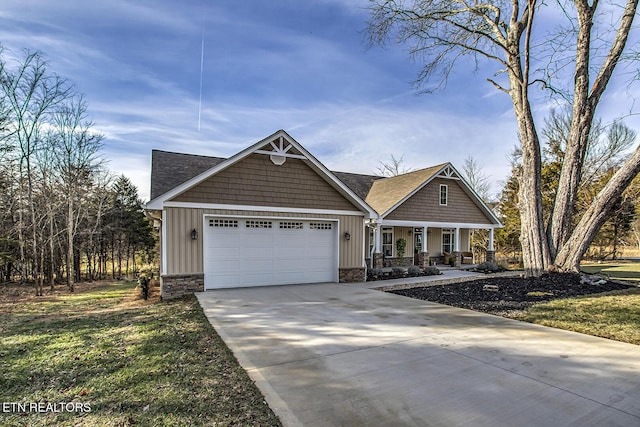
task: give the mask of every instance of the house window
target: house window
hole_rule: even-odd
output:
[[[382,252],[385,257],[393,257],[393,227],[382,227]]]
[[[452,253],[455,248],[455,229],[442,229],[442,253]]]
[[[446,206],[448,203],[448,186],[444,184],[440,184],[440,193],[439,197],[440,203],[438,203],[442,206]]]

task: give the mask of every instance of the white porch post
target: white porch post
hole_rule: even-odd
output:
[[[489,237],[488,246],[488,250],[493,251],[494,251],[494,230],[492,227],[489,231]]]
[[[460,240],[460,228],[456,227],[455,230],[454,250],[454,252],[459,252],[460,250],[460,246],[459,242]]]
[[[424,253],[428,252],[427,237],[428,233],[427,229],[429,228],[425,226],[423,229],[422,247],[421,251]]]
[[[382,253],[382,247],[381,230],[381,226],[379,225],[374,228],[374,244],[375,246],[374,253]]]

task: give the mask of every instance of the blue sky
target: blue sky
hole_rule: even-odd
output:
[[[51,69],[75,83],[79,91],[85,94],[96,129],[106,134],[104,153],[112,170],[127,175],[139,189],[140,196],[148,201],[151,149],[228,157],[281,128],[287,131],[331,170],[373,174],[381,161],[387,161],[391,154],[404,157],[406,167],[421,168],[448,161],[461,170],[465,158],[471,154],[484,168],[496,193],[509,172],[507,154],[518,141],[510,100],[484,80],[491,74],[461,68],[452,76],[446,88],[434,94],[417,95],[412,83],[419,69],[402,46],[368,48],[365,41],[366,0],[240,0],[98,0],[89,2],[66,0],[5,0],[0,8],[0,43],[16,54],[23,48],[40,50],[50,59]],[[200,101],[201,51],[204,27],[204,52],[201,110]]]

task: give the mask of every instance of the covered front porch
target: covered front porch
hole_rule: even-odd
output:
[[[366,264],[370,268],[405,267],[413,265],[424,268],[430,265],[444,265],[460,268],[466,265],[487,261],[495,262],[494,239],[495,226],[484,224],[446,223],[435,223],[392,221],[377,222],[367,224],[367,231],[365,239],[365,246],[367,250]],[[477,230],[487,230],[488,234],[487,250],[485,259],[475,259],[471,250],[472,233]]]

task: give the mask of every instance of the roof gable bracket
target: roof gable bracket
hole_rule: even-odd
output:
[[[440,171],[436,176],[436,177],[443,178],[447,179],[460,180],[460,178],[456,171],[449,165],[448,165]]]
[[[283,136],[280,135],[277,146],[275,141],[271,141],[270,145],[274,150],[266,150],[262,149],[258,150],[255,150],[255,153],[269,155],[272,162],[277,165],[281,165],[285,163],[286,158],[291,158],[307,160],[307,157],[302,155],[288,153],[288,151],[292,149],[293,145],[288,141],[286,141],[287,144],[285,148],[285,140]],[[263,148],[267,148],[266,146]]]

